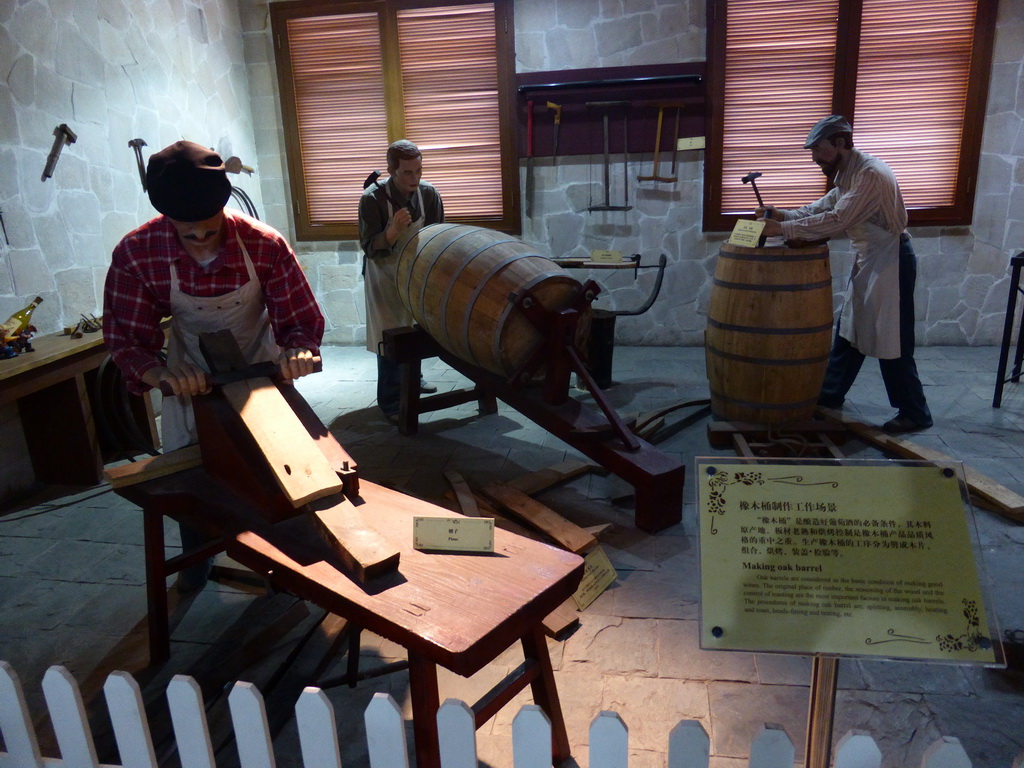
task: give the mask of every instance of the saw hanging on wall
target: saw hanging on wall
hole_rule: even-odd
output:
[[[603,144],[603,173],[604,203],[600,205],[592,205],[588,207],[588,211],[626,211],[631,210],[632,206],[628,204],[628,145],[628,111],[630,107],[630,103],[626,101],[606,101],[602,102],[587,102],[586,107],[602,110]],[[623,123],[623,206],[614,206],[610,204],[610,128],[609,123],[610,113],[612,109],[621,110]]]

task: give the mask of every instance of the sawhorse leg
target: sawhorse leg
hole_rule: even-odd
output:
[[[437,715],[440,705],[436,665],[418,654],[408,651],[409,667],[410,691],[413,718],[413,727],[417,768],[440,768],[439,745],[437,726]]]
[[[521,639],[527,661],[533,660],[537,663],[538,673],[531,686],[534,702],[544,710],[551,722],[552,734],[552,759],[555,766],[569,759],[571,752],[552,667],[545,637],[541,626],[537,626],[526,636]]]
[[[144,509],[143,514],[146,581],[147,597],[149,646],[150,666],[161,664],[169,659],[170,652],[170,639],[166,580],[167,574],[164,547],[163,515],[156,510]]]
[[[144,546],[146,581],[150,662],[151,666],[168,661],[170,654],[170,626],[168,592],[166,581],[168,576],[219,553],[224,551],[224,541],[218,537],[198,549],[169,558],[165,557],[164,516],[170,517],[161,502],[143,506]]]
[[[551,724],[552,746],[552,764],[558,766],[571,757],[571,751],[542,625],[538,625],[521,638],[525,662],[474,705],[475,725],[478,729],[529,684],[534,702],[544,710]],[[409,674],[417,768],[440,768],[437,714],[440,704],[436,664],[409,650]]]
[[[998,366],[992,408],[1000,408],[1001,400],[1004,384],[1008,381],[1019,382],[1022,364],[1024,360],[1024,332],[1018,332],[1018,337],[1011,377],[1007,380],[1006,373],[1016,311],[1017,296],[1021,291],[1020,282],[1021,268],[1024,263],[1024,254],[1020,254],[1011,259],[1011,277]],[[1024,331],[1024,319],[1022,319],[1022,331]]]
[[[476,400],[481,414],[497,413],[497,404],[495,395],[475,385],[472,389],[450,391],[424,397],[420,393],[421,363],[423,359],[439,355],[439,347],[423,330],[409,327],[384,330],[384,355],[401,367],[400,399],[398,423],[399,432],[404,435],[412,435],[418,433],[418,418],[420,414],[456,406]]]

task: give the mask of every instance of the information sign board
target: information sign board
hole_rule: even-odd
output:
[[[987,609],[975,557],[975,535],[960,463],[833,460],[798,461],[698,457],[697,461],[701,568],[701,648],[710,649],[873,656],[997,664],[1003,663],[994,617]]]

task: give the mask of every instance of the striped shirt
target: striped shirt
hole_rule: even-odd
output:
[[[782,234],[788,239],[812,240],[840,236],[859,224],[870,223],[892,234],[899,234],[906,228],[907,212],[895,175],[886,163],[871,155],[852,149],[844,166],[835,177],[835,186],[823,198],[796,209],[783,210]],[[850,233],[851,238],[856,239],[856,233]]]
[[[124,374],[130,391],[140,392],[148,388],[140,377],[152,367],[164,364],[160,356],[165,334],[160,326],[162,319],[170,315],[170,264],[174,263],[181,291],[192,296],[212,297],[226,294],[242,286],[249,280],[243,254],[235,238],[237,232],[249,255],[261,285],[276,343],[283,348],[303,348],[318,353],[325,326],[324,318],[292,248],[280,233],[267,225],[233,210],[225,209],[225,238],[217,258],[204,268],[186,253],[170,221],[165,216],[158,216],[125,236],[114,250],[104,289],[104,339],[114,361]]]

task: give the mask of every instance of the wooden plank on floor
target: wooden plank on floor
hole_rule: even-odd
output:
[[[569,480],[591,471],[604,471],[602,467],[590,462],[570,459],[553,466],[522,475],[505,483],[508,486],[528,495],[534,495],[555,485]]]
[[[943,462],[953,462],[957,460],[938,451],[917,444],[906,438],[888,434],[876,427],[839,415],[833,411],[828,411],[828,415],[839,420],[857,437],[881,449],[907,459]],[[1024,498],[985,475],[970,468],[967,464],[963,463],[966,481],[971,494],[981,501],[983,506],[1017,522],[1024,522]]]
[[[480,517],[480,511],[473,493],[463,476],[459,473],[453,470],[446,470],[444,474],[450,485],[454,494],[460,510],[463,515],[473,517]]]
[[[557,640],[562,640],[573,630],[579,626],[579,613],[573,599],[570,598],[544,618],[542,624],[546,635]]]
[[[569,551],[579,554],[585,553],[597,546],[597,541],[593,536],[544,505],[517,489],[500,483],[492,483],[482,489],[483,493],[501,507],[540,530],[561,546]]]

